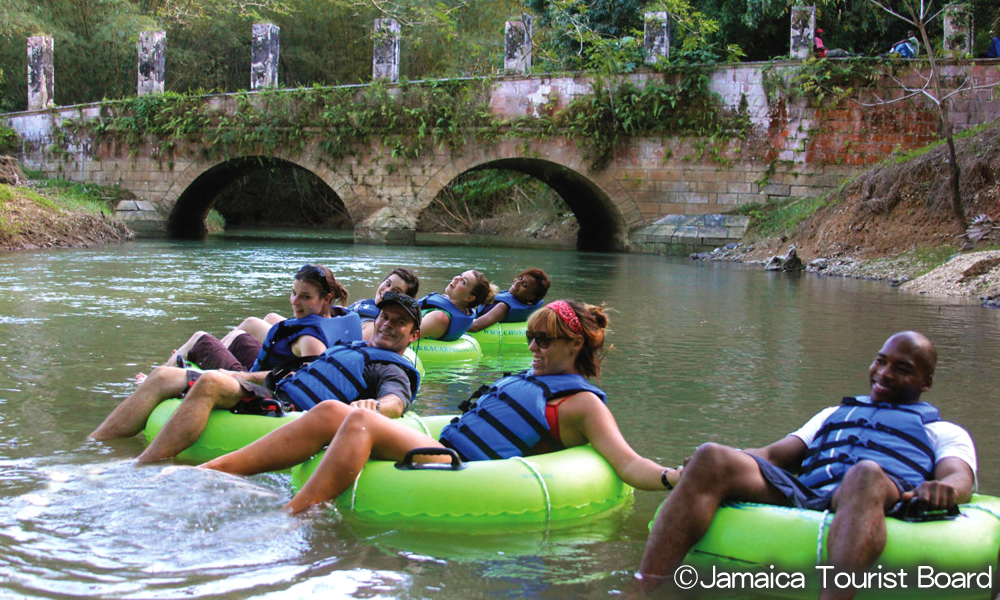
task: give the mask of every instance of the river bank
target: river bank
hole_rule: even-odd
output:
[[[133,239],[133,233],[120,221],[114,218],[111,208],[114,198],[106,198],[107,191],[70,182],[34,181],[28,179],[12,158],[0,156],[0,251],[26,250],[59,247],[85,247],[109,243],[117,243]]]
[[[942,296],[983,299],[1000,297],[1000,230],[971,245],[954,223],[948,202],[948,157],[943,144],[898,157],[875,167],[846,183],[839,191],[825,198],[802,198],[780,203],[745,207],[741,210],[752,217],[749,230],[741,244],[691,256],[699,259],[729,261],[765,265],[775,257],[786,257],[792,245],[805,270],[827,275],[880,280],[920,293]],[[955,141],[961,176],[961,195],[968,222],[983,214],[997,221],[1000,216],[1000,125],[994,123],[969,132]]]

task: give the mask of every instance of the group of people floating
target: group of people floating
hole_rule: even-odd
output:
[[[603,308],[569,299],[543,303],[551,282],[542,269],[528,269],[516,275],[508,291],[497,293],[480,271],[468,270],[454,277],[443,292],[416,299],[420,283],[410,269],[395,269],[379,284],[374,296],[345,307],[347,292],[326,266],[306,265],[295,274],[290,298],[292,317],[249,318],[221,340],[199,331],[141,383],[90,436],[99,441],[139,434],[157,404],[180,395],[184,400],[138,459],[143,464],[169,459],[198,440],[213,409],[256,412],[297,410],[305,413],[245,447],[200,466],[242,476],[290,468],[329,447],[310,479],[284,507],[293,514],[332,500],[349,487],[369,459],[400,461],[413,448],[448,448],[464,460],[493,460],[534,455],[590,443],[625,483],[646,491],[671,491],[651,530],[638,573],[638,586],[646,591],[667,582],[708,528],[719,506],[728,501],[748,501],[835,512],[828,541],[828,561],[837,572],[862,573],[874,565],[886,544],[885,518],[911,503],[932,511],[968,502],[976,486],[976,454],[971,438],[963,428],[940,419],[937,408],[919,399],[931,387],[937,359],[935,346],[919,332],[894,333],[879,349],[869,369],[870,392],[824,410],[786,437],[760,449],[737,449],[713,443],[703,444],[680,467],[666,467],[637,454],[626,441],[606,404],[606,394],[589,380],[600,374],[608,317]],[[529,370],[499,379],[436,438],[396,423],[418,393],[420,377],[403,352],[419,338],[452,339],[502,321],[524,321],[532,362]],[[822,589],[820,598],[853,597],[854,589]],[[425,454],[418,461],[450,462],[448,455]]]

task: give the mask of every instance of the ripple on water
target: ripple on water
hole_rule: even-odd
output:
[[[287,516],[278,509],[287,499],[287,481],[280,475],[251,480],[188,467],[137,467],[133,461],[75,465],[46,466],[33,461],[1,464],[4,484],[17,483],[26,492],[6,498],[0,508],[0,577],[19,593],[80,595],[166,597],[223,593],[286,584],[311,566],[296,559],[309,548],[309,522]]]

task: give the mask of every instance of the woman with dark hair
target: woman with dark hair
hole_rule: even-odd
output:
[[[413,272],[405,268],[397,268],[392,270],[388,276],[383,279],[377,288],[374,297],[359,300],[350,305],[347,310],[357,313],[361,317],[364,340],[369,340],[374,330],[374,322],[380,312],[377,306],[386,292],[394,292],[416,298],[419,291],[419,279]]]
[[[197,332],[173,354],[165,366],[184,366],[183,360],[206,370],[221,369],[232,371],[256,371],[269,370],[296,356],[307,356],[322,353],[330,343],[345,336],[354,337],[354,324],[360,329],[360,321],[355,317],[345,318],[349,313],[341,306],[346,302],[347,292],[327,267],[320,265],[304,265],[295,275],[289,300],[292,308],[293,319],[280,318],[255,335],[238,327],[220,340],[204,331]]]
[[[445,341],[457,340],[467,331],[474,321],[473,309],[483,304],[491,302],[493,297],[493,290],[488,280],[480,271],[468,270],[453,278],[443,293],[432,293],[420,299],[419,303],[424,312],[420,330],[420,337]]]
[[[352,484],[368,459],[401,460],[410,449],[434,447],[450,448],[465,460],[486,460],[540,454],[589,443],[609,462],[623,482],[644,490],[669,490],[681,474],[638,455],[625,440],[605,402],[606,394],[586,379],[598,376],[608,319],[601,307],[561,300],[545,306],[529,318],[527,334],[533,358],[531,370],[499,380],[469,410],[443,429],[439,440],[369,411],[354,411],[336,401],[323,402],[297,420],[278,429],[245,448],[205,463],[202,467],[243,475],[283,469],[305,461],[329,444],[329,448],[311,478],[284,508],[294,514],[315,505],[335,498]],[[449,462],[450,456],[422,455],[418,459],[430,462]]]
[[[535,268],[529,268],[516,275],[509,289],[495,295],[492,303],[483,305],[477,312],[478,316],[468,330],[471,333],[480,331],[496,323],[511,322],[523,322],[542,305],[543,300],[551,285],[551,281],[545,271]]]

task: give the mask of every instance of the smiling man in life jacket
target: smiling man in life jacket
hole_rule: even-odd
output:
[[[740,450],[713,443],[701,445],[688,462],[653,526],[639,570],[640,587],[648,591],[673,575],[690,549],[703,537],[721,503],[731,501],[755,502],[835,512],[828,538],[828,562],[836,573],[866,573],[876,562],[886,544],[885,516],[904,509],[911,500],[927,511],[944,509],[969,500],[976,484],[976,455],[970,435],[958,425],[941,420],[937,408],[919,399],[931,387],[937,358],[933,344],[922,334],[908,331],[895,334],[885,342],[869,368],[870,396],[846,397],[840,405],[824,409],[791,435],[760,449]],[[856,590],[831,587],[821,590],[820,599],[852,598]]]
[[[324,400],[336,399],[358,409],[376,411],[388,417],[400,417],[417,392],[420,378],[412,363],[401,356],[408,346],[418,338],[421,312],[416,300],[403,294],[387,291],[378,304],[380,310],[370,342],[337,343],[293,371],[258,372],[207,371],[203,373],[171,367],[160,367],[154,370],[138,389],[118,406],[90,436],[97,441],[133,436],[142,431],[150,414],[163,401],[183,394],[183,401],[152,442],[138,458],[139,463],[157,462],[175,456],[195,442],[204,430],[213,408],[247,413],[247,407],[273,403],[280,414],[284,410],[308,410]]]

